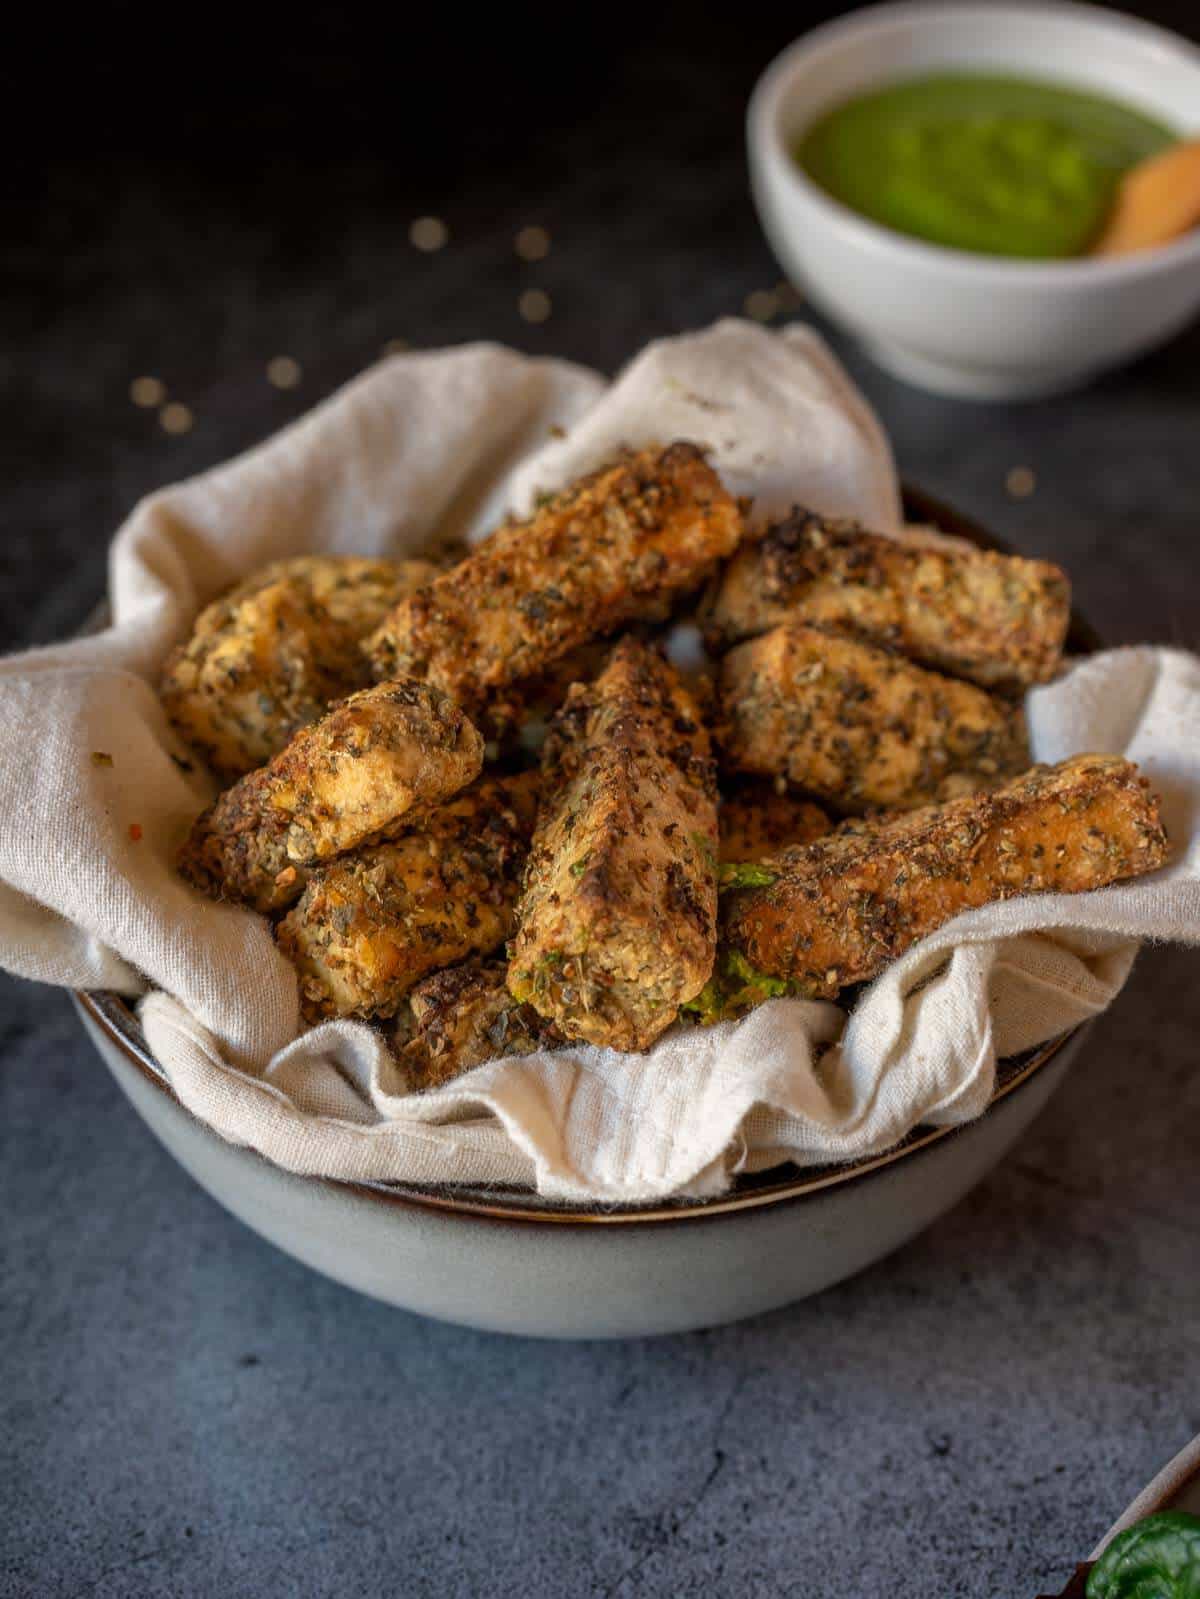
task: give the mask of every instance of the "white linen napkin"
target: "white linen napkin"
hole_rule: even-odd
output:
[[[917,1124],[961,1122],[982,1112],[993,1090],[996,1059],[1046,1040],[1107,1005],[1125,980],[1140,939],[1200,939],[1200,663],[1182,652],[1145,648],[1095,656],[1028,697],[1032,742],[1040,760],[1093,750],[1128,753],[1162,792],[1173,862],[1151,878],[1087,896],[1029,898],[967,914],[916,947],[865,991],[847,1025],[832,1004],[775,1000],[738,1024],[671,1033],[641,1057],[580,1046],[486,1065],[435,1093],[411,1096],[382,1037],[364,1024],[332,1023],[302,1031],[294,974],[254,913],[205,901],[174,875],[173,850],[211,791],[197,774],[184,772],[153,690],[162,660],[205,602],[266,560],[309,551],[411,553],[436,533],[479,536],[502,514],[598,463],[618,444],[686,437],[706,445],[731,490],[754,495],[756,519],[800,503],[895,532],[901,519],[895,472],[881,428],[819,337],[799,326],[778,334],[731,321],[650,346],[610,388],[593,372],[484,345],[390,359],[266,445],[224,467],[146,499],[116,536],[111,559],[112,626],[96,636],[0,661],[0,963],[25,978],[138,995],[147,1040],[182,1101],[220,1133],[293,1170],[347,1179],[532,1184],[545,1196],[615,1203],[720,1193],[736,1173],[790,1158],[806,1165],[861,1157],[889,1147]]]

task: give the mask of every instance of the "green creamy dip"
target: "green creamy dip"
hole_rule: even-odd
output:
[[[984,254],[1032,258],[1071,257],[1085,252],[1107,217],[1119,178],[1132,166],[1176,140],[1172,130],[1115,101],[1049,83],[1000,76],[952,73],[919,77],[848,101],[826,115],[804,134],[794,152],[799,165],[823,189],[846,206],[887,227],[947,247]]]

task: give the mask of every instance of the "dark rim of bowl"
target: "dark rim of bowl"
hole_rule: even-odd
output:
[[[594,1205],[583,1207],[544,1200],[524,1189],[482,1188],[460,1185],[418,1188],[396,1183],[352,1181],[320,1177],[302,1179],[331,1185],[370,1200],[434,1210],[467,1218],[530,1223],[639,1225],[709,1219],[793,1201],[870,1176],[964,1131],[962,1126],[918,1127],[897,1145],[880,1155],[838,1165],[800,1169],[785,1161],[755,1176],[739,1178],[735,1191],[711,1200],[666,1201],[649,1206]],[[147,1047],[138,1018],[126,1000],[114,991],[74,991],[82,1012],[145,1078],[213,1138],[221,1137],[184,1107]],[[1011,546],[927,493],[904,485],[904,508],[908,522],[929,525],[988,549],[1012,554]],[[997,1086],[987,1111],[1029,1083],[1082,1030],[1079,1026],[1020,1057],[999,1063]],[[1073,611],[1066,646],[1068,654],[1088,654],[1102,647],[1102,641],[1090,624]],[[290,1176],[298,1177],[246,1145],[243,1152]]]

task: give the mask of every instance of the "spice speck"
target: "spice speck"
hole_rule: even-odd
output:
[[[283,355],[272,358],[268,363],[266,369],[267,380],[274,387],[284,390],[295,388],[300,383],[302,376],[302,369],[299,362],[289,356]]]
[[[424,216],[416,219],[411,225],[409,231],[410,243],[417,249],[426,253],[436,252],[444,247],[449,239],[449,229],[442,219],[432,216]]]
[[[755,290],[747,295],[744,302],[744,313],[753,320],[764,322],[771,320],[779,309],[778,298],[774,290]]]
[[[172,402],[164,405],[159,413],[160,426],[169,434],[180,435],[190,431],[194,422],[193,414],[187,406],[178,402]]]
[[[516,254],[523,260],[530,262],[540,261],[548,255],[551,243],[548,231],[543,227],[536,225],[521,227],[516,235],[514,243]]]
[[[518,302],[518,310],[523,319],[532,324],[544,323],[551,316],[552,303],[548,294],[543,290],[534,288],[523,291]]]
[[[151,376],[140,376],[131,381],[129,393],[131,401],[138,407],[150,409],[156,408],[165,401],[167,394],[167,387],[159,378]]]

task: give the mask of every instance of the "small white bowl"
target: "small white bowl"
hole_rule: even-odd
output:
[[[754,194],[765,231],[783,267],[817,306],[858,335],[879,364],[926,389],[976,398],[1025,398],[1072,388],[1170,338],[1200,310],[1200,229],[1164,247],[1119,258],[1029,261],[981,256],[926,244],[872,223],[834,200],[807,177],[792,157],[796,140],[823,112],[865,90],[927,72],[961,69],[1011,73],[1107,94],[1166,122],[1185,136],[1200,132],[1200,50],[1161,28],[1087,4],[933,3],[916,2],[872,6],[807,34],[775,60],[757,84],[748,112],[748,152]]]

